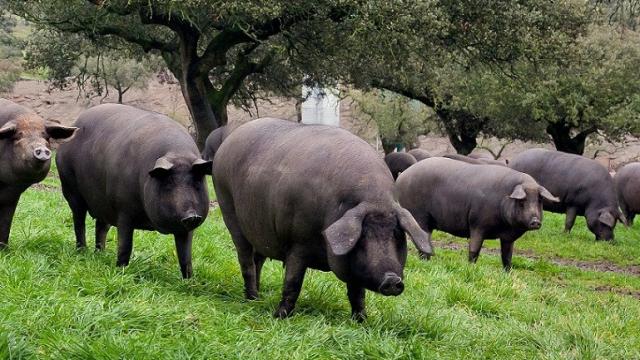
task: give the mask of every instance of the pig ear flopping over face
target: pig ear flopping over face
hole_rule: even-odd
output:
[[[364,217],[368,211],[368,207],[366,203],[360,203],[359,205],[345,212],[343,216],[323,231],[323,235],[332,252],[336,255],[344,255],[350,252],[354,247],[361,236],[362,228],[362,224]]]
[[[11,121],[5,124],[1,127],[0,128],[0,139],[10,138],[11,137],[15,134],[16,130],[16,126],[15,122]]]
[[[613,228],[615,224],[615,218],[611,213],[607,211],[604,211],[600,213],[598,220],[609,227]]]
[[[420,228],[416,221],[409,211],[403,208],[398,204],[394,204],[394,210],[401,228],[407,233],[408,233],[417,249],[423,253],[430,256],[434,255],[434,253],[429,234]]]
[[[556,203],[560,201],[560,199],[552,194],[545,188],[542,186],[539,187],[540,196],[546,200],[553,202],[557,202]]]
[[[199,174],[206,175],[212,175],[212,161],[209,161],[201,159],[196,159],[192,164],[192,170],[197,173]]]
[[[619,209],[616,209],[616,213],[615,215],[618,219],[621,223],[622,222],[625,227],[628,227],[629,225],[628,219],[626,217]]]
[[[149,171],[149,174],[153,177],[158,177],[163,176],[168,174],[173,167],[174,165],[165,157],[159,157],[156,162],[153,169]]]
[[[521,184],[517,184],[519,185],[516,185],[512,192],[509,196],[511,199],[522,200],[526,198],[526,193],[524,190],[523,186]]]
[[[79,128],[75,127],[70,127],[59,124],[48,120],[45,124],[45,129],[47,133],[52,139],[61,140],[70,140]]]

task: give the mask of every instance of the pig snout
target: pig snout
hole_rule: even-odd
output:
[[[532,217],[529,223],[529,228],[532,229],[539,229],[541,226],[541,220],[537,217],[533,216],[535,217]]]
[[[46,161],[50,160],[51,156],[51,152],[47,147],[43,146],[39,146],[34,149],[33,154],[33,155],[37,160],[42,161]]]
[[[195,210],[191,210],[187,212],[185,217],[181,219],[181,222],[183,226],[184,226],[186,230],[190,231],[196,228],[203,223],[204,219],[204,217],[197,214]]]
[[[396,296],[401,294],[404,289],[404,285],[401,278],[397,274],[390,272],[386,272],[384,278],[379,288],[380,293],[386,296]]]

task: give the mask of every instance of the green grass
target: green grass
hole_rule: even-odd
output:
[[[607,261],[619,265],[640,265],[640,221],[636,222],[633,227],[626,228],[619,222],[615,230],[615,240],[611,242],[601,241],[595,241],[595,237],[587,228],[584,217],[578,217],[570,234],[564,233],[564,215],[545,213],[542,230],[528,232],[515,243],[516,253],[521,249],[526,249],[542,256],[588,261]],[[466,239],[461,239],[442,233],[435,233],[435,239],[467,244]],[[487,240],[483,245],[488,248],[499,248],[499,241]]]
[[[76,252],[70,212],[58,188],[59,180],[51,175],[40,188],[32,188],[23,194],[14,223],[9,250],[0,254],[0,357],[51,359],[130,359],[297,358],[331,359],[374,358],[384,359],[423,358],[454,359],[505,358],[640,359],[640,302],[635,297],[594,290],[602,286],[640,292],[640,278],[628,275],[581,270],[570,266],[557,266],[545,258],[558,257],[587,260],[603,259],[620,264],[638,264],[640,243],[633,230],[619,229],[616,243],[596,243],[580,221],[569,237],[561,233],[563,216],[547,214],[542,231],[532,232],[516,243],[516,251],[525,249],[539,255],[539,260],[516,256],[512,273],[503,273],[498,257],[484,253],[476,265],[467,264],[464,251],[439,250],[431,262],[420,261],[412,248],[405,274],[406,291],[399,297],[389,298],[367,293],[368,320],[362,325],[349,320],[350,309],[344,285],[330,273],[308,271],[294,317],[277,321],[270,316],[279,299],[283,273],[281,262],[266,262],[260,301],[245,301],[235,251],[217,208],[213,210],[204,225],[197,230],[194,242],[194,278],[184,282],[180,277],[172,238],[151,232],[136,231],[132,264],[124,269],[115,268],[115,229],[111,229],[105,253]],[[88,223],[89,243],[93,243],[93,222]],[[486,245],[495,247],[497,242],[487,240]],[[440,233],[437,238],[452,239]]]

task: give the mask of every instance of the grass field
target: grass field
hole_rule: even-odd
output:
[[[563,217],[547,213],[542,230],[530,233],[517,242],[513,272],[504,274],[497,256],[484,252],[475,266],[467,264],[465,251],[437,249],[437,256],[428,262],[420,261],[412,248],[405,273],[406,290],[400,297],[389,298],[367,293],[368,320],[363,325],[351,321],[345,286],[330,273],[308,271],[294,317],[277,321],[270,316],[279,299],[283,272],[280,262],[272,261],[265,264],[261,301],[244,301],[242,282],[234,250],[218,209],[213,209],[204,225],[198,229],[194,241],[194,279],[181,280],[172,238],[149,232],[136,231],[132,264],[124,269],[115,268],[115,228],[110,232],[105,253],[76,252],[70,212],[59,190],[59,181],[52,175],[45,182],[23,194],[13,226],[9,250],[0,254],[0,356],[7,358],[70,359],[105,359],[304,358],[377,358],[381,359],[422,358],[455,359],[499,358],[639,359],[640,351],[640,275],[623,272],[588,271],[576,266],[557,264],[574,261],[625,270],[640,265],[640,223],[633,229],[618,228],[615,243],[596,243],[581,220],[569,236],[561,233]],[[464,247],[466,241],[437,233],[438,243]],[[497,247],[497,241],[486,241],[485,247]],[[88,233],[93,234],[93,223],[89,222]]]

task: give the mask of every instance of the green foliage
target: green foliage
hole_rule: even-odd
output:
[[[370,92],[351,91],[350,95],[357,103],[356,114],[363,116],[368,124],[374,123],[385,149],[393,149],[398,143],[408,149],[416,147],[418,143],[418,136],[427,134],[434,129],[434,113],[423,104],[388,91],[375,90]]]
[[[640,79],[637,75],[637,70],[640,66],[640,38],[637,33],[629,30],[622,31],[606,25],[594,26],[569,49],[568,56],[563,62],[543,63],[520,63],[513,67],[516,78],[503,75],[491,77],[478,89],[467,87],[460,92],[460,98],[465,99],[465,105],[483,115],[494,119],[500,124],[511,124],[541,132],[544,128],[552,137],[557,146],[563,146],[563,142],[575,141],[577,147],[582,135],[582,146],[587,135],[598,132],[614,142],[629,134],[640,135],[638,104],[640,93]]]
[[[98,43],[87,40],[76,34],[67,34],[50,30],[41,30],[33,34],[27,44],[26,59],[26,67],[31,70],[47,69],[47,80],[53,87],[64,88],[73,82],[81,93],[88,97],[108,95],[110,88],[118,92],[119,103],[127,91],[133,88],[142,89],[146,88],[153,73],[161,69],[161,61],[158,57],[138,51],[134,52],[130,47],[120,41],[115,40],[104,43]]]
[[[538,138],[540,132],[512,122],[497,121],[484,115],[476,109],[482,102],[484,87],[485,77],[493,77],[510,70],[511,65],[518,62],[534,62],[565,59],[566,47],[585,31],[591,15],[584,3],[577,1],[552,2],[544,1],[504,2],[438,1],[433,3],[419,2],[414,7],[402,8],[403,4],[392,2],[385,8],[395,16],[393,24],[376,33],[374,26],[347,41],[349,51],[357,55],[355,60],[347,56],[343,67],[349,70],[349,81],[361,88],[383,88],[417,100],[434,109],[440,129],[447,135],[458,152],[468,153],[476,146],[478,136],[497,136],[508,140],[514,138]],[[467,92],[475,95],[473,103],[468,103]]]
[[[299,96],[301,82],[324,84],[351,83],[361,88],[384,87],[393,90],[400,87],[416,95],[411,98],[428,98],[427,106],[434,102],[430,84],[434,67],[453,57],[467,64],[505,62],[556,55],[558,50],[582,31],[586,19],[581,2],[534,0],[513,2],[464,0],[385,1],[325,0],[308,2],[274,1],[177,1],[85,0],[36,2],[16,0],[5,0],[12,12],[21,15],[45,29],[54,29],[66,34],[76,34],[87,40],[109,43],[115,39],[141,51],[158,53],[186,91],[190,111],[197,126],[199,143],[214,127],[226,123],[226,107],[229,102],[245,107],[251,106],[257,97],[272,95]]]
[[[21,45],[19,40],[13,35],[13,31],[16,25],[16,19],[5,14],[0,2],[0,93],[8,91],[12,89],[14,84],[19,78],[21,70]]]
[[[350,321],[345,286],[333,274],[308,270],[294,317],[277,321],[270,316],[281,295],[283,270],[280,261],[268,261],[264,267],[260,301],[244,301],[241,275],[233,246],[218,209],[213,209],[205,223],[196,230],[194,240],[194,279],[181,280],[172,237],[144,231],[136,231],[133,259],[127,269],[115,268],[116,242],[115,228],[109,233],[105,253],[76,252],[71,214],[59,188],[59,179],[52,175],[42,184],[25,191],[18,208],[8,250],[0,254],[0,355],[4,358],[73,359],[103,359],[320,358],[437,358],[444,359],[619,358],[631,359],[640,357],[640,302],[630,294],[640,291],[638,276],[585,270],[569,265],[555,265],[553,258],[611,261],[621,265],[640,264],[638,229],[618,229],[615,243],[595,242],[580,220],[569,237],[562,233],[562,216],[546,214],[542,230],[527,233],[515,246],[514,270],[509,274],[502,272],[499,257],[485,249],[476,265],[468,265],[464,250],[437,249],[437,256],[428,262],[420,261],[412,248],[405,272],[406,291],[396,298],[367,294],[368,319],[363,325]],[[466,244],[464,240],[437,233],[436,240]],[[485,245],[494,249],[498,242],[488,240]],[[93,221],[88,221],[88,234],[93,234]],[[531,259],[532,251],[541,258]]]

